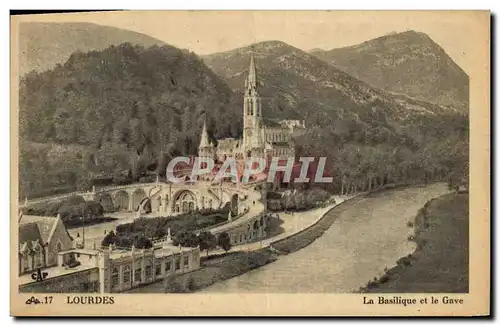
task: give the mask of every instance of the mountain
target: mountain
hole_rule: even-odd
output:
[[[194,53],[167,45],[146,48],[127,43],[97,51],[72,53],[64,63],[44,72],[33,71],[25,75],[20,81],[20,198],[76,188],[88,190],[90,179],[112,179],[113,183],[138,181],[147,182],[153,172],[164,173],[166,165],[173,156],[196,153],[203,121],[207,121],[211,138],[235,137],[241,135],[242,115],[242,91],[252,50],[255,54],[260,94],[263,98],[263,116],[268,119],[306,119],[307,132],[296,141],[297,154],[305,156],[326,156],[334,160],[336,182],[331,185],[335,191],[363,189],[374,180],[376,185],[399,180],[421,182],[447,174],[458,160],[466,162],[467,118],[452,109],[399,95],[394,95],[368,85],[314,56],[282,42],[270,41],[243,48],[199,58]],[[450,159],[450,149],[457,154]]]
[[[296,154],[302,156],[326,156],[333,169],[334,182],[326,187],[339,193],[354,192],[358,189],[371,189],[373,180],[376,184],[418,182],[427,182],[431,180],[467,180],[468,148],[468,118],[466,113],[453,107],[445,107],[409,97],[403,94],[395,94],[373,87],[326,62],[306,52],[279,41],[268,41],[221,53],[204,56],[203,61],[226,81],[234,91],[241,94],[250,56],[254,53],[259,91],[262,98],[262,112],[264,117],[270,119],[305,119],[307,128],[305,134],[295,138]]]
[[[373,86],[390,92],[404,94],[413,98],[462,109],[465,113],[468,109],[469,103],[469,79],[466,73],[447,55],[445,51],[426,34],[413,31],[408,31],[400,33],[393,33],[352,46],[325,51],[321,50],[315,50],[311,53],[341,70]]]
[[[19,24],[20,77],[33,69],[39,72],[54,68],[58,63],[63,64],[74,51],[86,52],[94,50],[101,50],[113,45],[117,45],[127,42],[132,44],[145,46],[160,45],[164,44],[163,42],[150,36],[135,32],[118,28],[105,26],[89,23],[49,23],[27,22]]]
[[[146,48],[127,43],[98,51],[73,53],[65,63],[43,73],[29,72],[20,82],[20,129],[21,149],[21,172],[26,168],[38,170],[28,171],[30,176],[22,180],[21,191],[32,191],[71,184],[78,185],[91,173],[115,174],[125,170],[130,171],[136,180],[149,171],[160,170],[164,173],[165,155],[196,154],[202,123],[206,119],[211,134],[216,137],[233,137],[241,133],[241,105],[227,85],[216,75],[193,53],[167,45]],[[74,162],[75,151],[81,152],[81,164],[69,168],[65,161]],[[55,155],[50,162],[43,158],[50,154],[39,154],[47,149]],[[39,144],[56,144],[60,146],[43,146]],[[65,153],[69,153],[73,156],[69,159]]]
[[[412,115],[426,113],[434,114],[446,110],[440,106],[412,99],[399,95],[393,95],[368,85],[318,58],[299,49],[278,41],[268,41],[229,51],[205,56],[202,57],[205,63],[224,79],[235,92],[242,92],[251,52],[254,52],[258,78],[260,85],[260,94],[263,98],[263,117],[278,119],[305,119],[309,125],[322,125],[330,123],[337,123],[347,119],[379,124],[389,127],[398,121],[403,121]]]

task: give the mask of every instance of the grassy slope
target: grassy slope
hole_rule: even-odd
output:
[[[380,293],[402,293],[406,292],[415,293],[423,292],[462,293],[468,293],[469,221],[469,214],[468,207],[469,199],[468,194],[451,193],[437,198],[427,203],[420,211],[415,220],[415,240],[417,244],[417,249],[413,254],[398,261],[398,266],[391,269],[379,280],[370,284],[365,288],[361,288],[362,292]]]

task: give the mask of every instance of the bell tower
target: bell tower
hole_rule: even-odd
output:
[[[253,51],[252,49],[248,74],[248,75],[245,81],[244,106],[243,119],[244,117],[243,144],[245,151],[245,157],[250,156],[255,146],[263,146],[262,133],[261,129],[262,123],[262,117],[261,98],[258,92],[258,84]]]

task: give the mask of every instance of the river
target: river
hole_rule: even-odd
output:
[[[442,184],[429,186],[390,190],[346,203],[326,214],[332,214],[336,211],[341,213],[330,228],[319,238],[310,245],[294,253],[280,257],[276,262],[222,282],[216,283],[200,292],[250,292],[257,293],[276,292],[287,293],[349,292],[356,291],[370,280],[383,274],[385,268],[393,268],[397,259],[414,251],[415,244],[407,239],[413,230],[407,225],[408,221],[412,221],[421,207],[429,200],[448,192],[446,186]]]

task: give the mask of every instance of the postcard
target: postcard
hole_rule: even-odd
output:
[[[118,11],[11,16],[11,315],[20,316],[489,316],[490,312],[490,12],[480,11]]]

